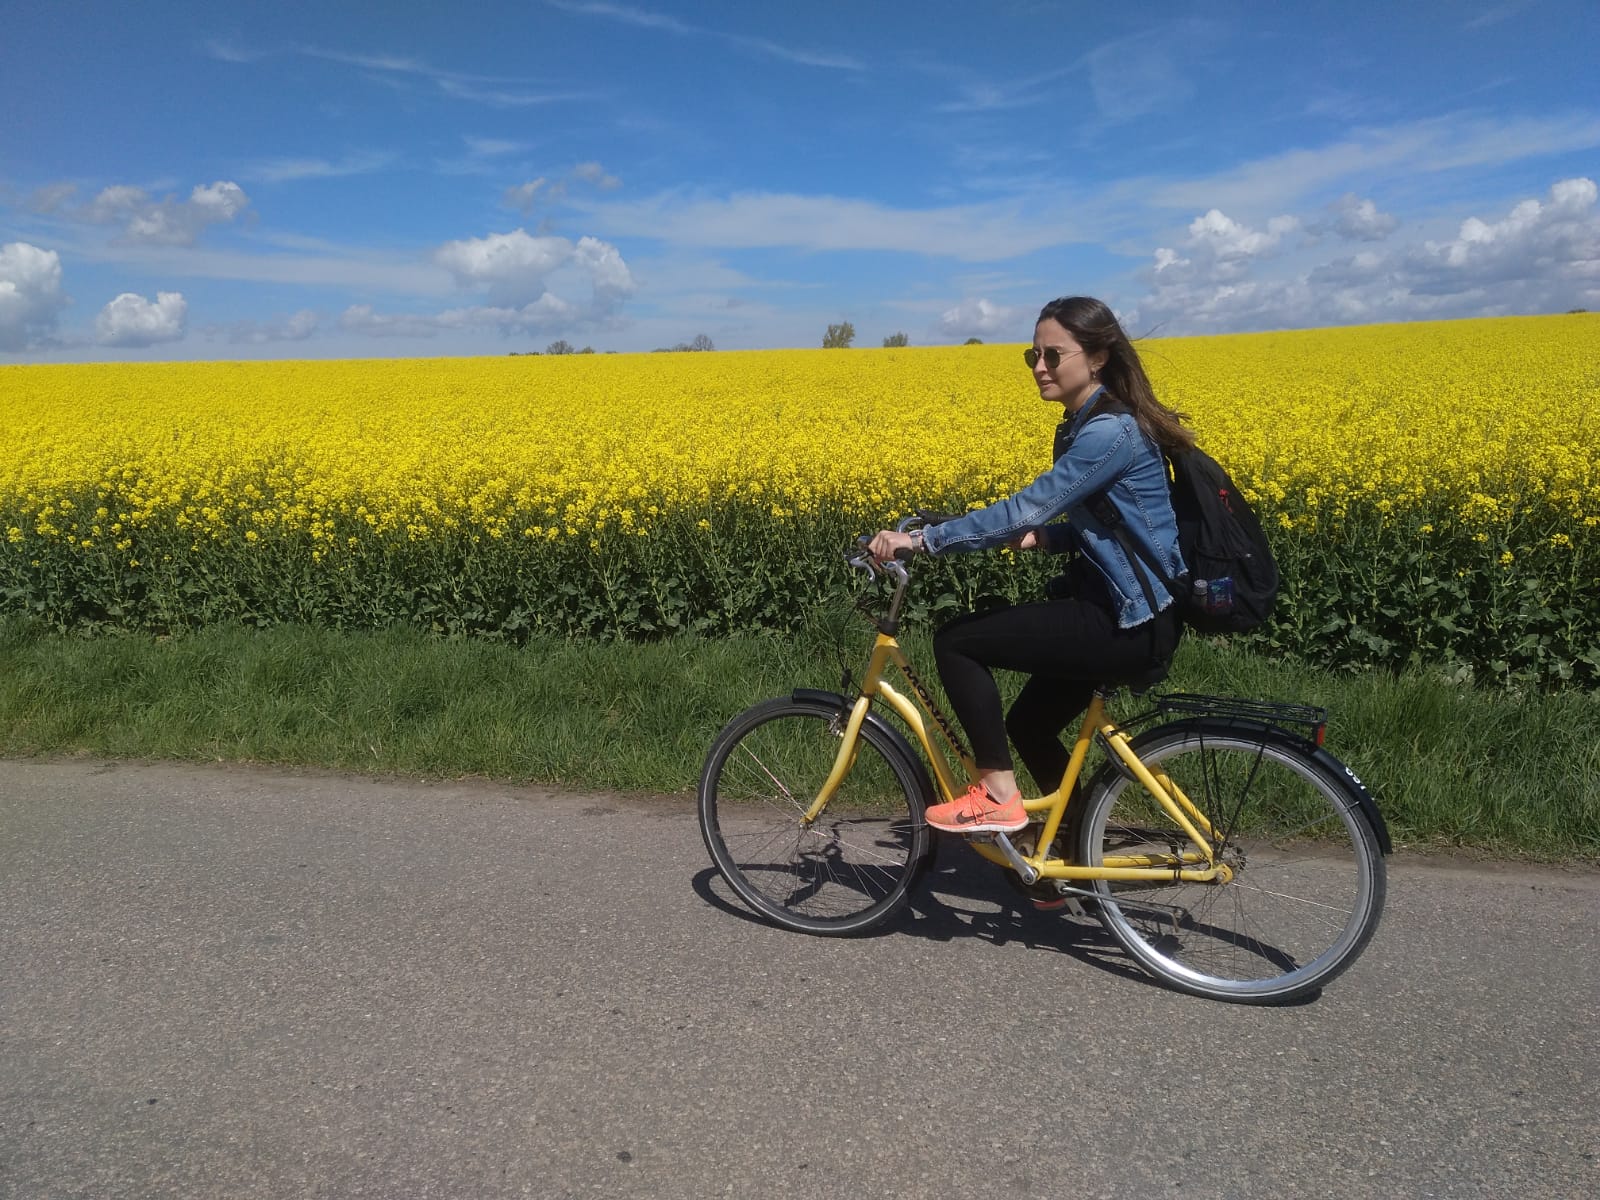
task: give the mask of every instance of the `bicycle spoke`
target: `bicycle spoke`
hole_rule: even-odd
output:
[[[835,768],[843,742],[836,725],[836,712],[799,702],[778,701],[759,706],[730,725],[714,748],[702,779],[700,802],[702,831],[720,871],[745,901],[778,922],[811,932],[855,932],[877,923],[902,903],[912,876],[928,851],[927,830],[920,820],[921,804],[903,761],[888,749],[887,736],[868,722],[860,731],[849,768],[818,819],[808,824],[803,818]]]
[[[1382,896],[1382,861],[1340,780],[1313,764],[1298,743],[1219,725],[1181,722],[1140,736],[1134,749],[1153,771],[1170,779],[1205,813],[1217,835],[1212,851],[1229,876],[1211,883],[1172,879],[1096,885],[1108,902],[1098,910],[1107,927],[1139,962],[1178,987],[1219,998],[1267,1001],[1311,991],[1343,968],[1370,936]],[[1109,773],[1096,787],[1085,823],[1081,852],[1086,862],[1143,855],[1174,862],[1203,853],[1141,786]]]

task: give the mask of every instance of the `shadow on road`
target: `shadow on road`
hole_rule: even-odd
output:
[[[943,846],[933,868],[914,891],[905,913],[864,937],[914,936],[940,942],[976,938],[998,946],[1018,941],[1030,948],[1056,952],[1124,979],[1149,986],[1161,986],[1131,962],[1095,918],[1036,912],[1028,899],[1008,886],[997,868],[972,855],[962,856]],[[691,886],[704,902],[723,913],[761,926],[769,922],[718,891],[714,883],[721,877],[712,865],[694,875]]]

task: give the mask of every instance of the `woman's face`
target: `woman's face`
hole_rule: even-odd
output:
[[[1032,347],[1036,354],[1032,372],[1042,399],[1063,404],[1069,411],[1077,411],[1099,385],[1090,372],[1098,373],[1106,358],[1103,351],[1092,356],[1086,355],[1074,337],[1058,322],[1051,317],[1037,323]],[[1050,364],[1051,360],[1057,361],[1053,368]]]

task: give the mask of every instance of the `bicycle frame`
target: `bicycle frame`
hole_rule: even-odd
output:
[[[969,838],[979,855],[1019,873],[1028,884],[1040,879],[1088,880],[1228,882],[1234,873],[1216,858],[1214,827],[1192,800],[1167,775],[1154,775],[1131,749],[1127,733],[1107,716],[1102,695],[1096,693],[1085,712],[1061,787],[1037,799],[1023,799],[1027,812],[1044,817],[1032,856],[1020,853],[1003,833]],[[1080,865],[1047,854],[1062,825],[1073,788],[1081,773],[1095,735],[1171,817],[1197,848],[1181,854],[1108,856],[1101,865]],[[962,789],[944,753],[937,752],[925,718],[932,718],[943,731],[949,724],[926,705],[901,693],[884,678],[889,666],[897,668],[917,690],[916,675],[893,633],[880,627],[858,695],[849,712],[833,768],[803,818],[807,826],[819,818],[854,763],[860,730],[874,699],[886,703],[914,733],[932,767],[938,789],[946,800],[954,799]],[[974,760],[951,744],[970,781],[978,779]]]

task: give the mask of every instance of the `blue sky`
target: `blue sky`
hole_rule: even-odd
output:
[[[1137,334],[1184,334],[1600,307],[1600,5],[1594,0],[1302,0],[1296,3],[819,2],[778,5],[701,0],[215,4],[165,0],[12,0],[0,19],[0,361],[506,354],[564,341],[601,350],[651,350],[707,335],[719,349],[818,345],[828,324],[849,319],[863,347],[903,331],[913,344],[1025,340],[1042,302],[1068,292],[1104,296]]]

